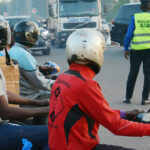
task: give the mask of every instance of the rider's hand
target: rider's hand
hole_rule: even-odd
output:
[[[49,70],[49,69],[53,70],[53,67],[52,66],[48,66],[44,65],[46,66],[40,66],[42,70]]]
[[[130,111],[126,111],[126,119],[129,120],[134,121],[136,117],[139,113],[144,113],[146,111],[142,110],[137,109]]]
[[[39,69],[42,74],[43,72],[43,75],[50,75],[52,72],[54,68],[51,66],[39,66]]]
[[[129,51],[125,51],[124,53],[124,57],[127,59],[129,59]]]
[[[43,100],[39,100],[39,105],[40,107],[49,106],[49,100],[47,99]]]
[[[51,78],[52,80],[56,80],[58,76],[59,75],[52,75]]]

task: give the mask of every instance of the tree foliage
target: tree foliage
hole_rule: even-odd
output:
[[[6,13],[7,11],[8,16],[12,16],[16,15],[20,16],[21,15],[27,15],[38,18],[38,19],[42,19],[42,18],[46,17],[47,13],[47,0],[12,0],[9,2],[4,2],[0,3],[0,14],[3,15],[5,11]],[[36,8],[37,12],[35,13],[32,12],[33,7],[34,8]]]
[[[47,16],[47,0],[12,0],[9,2],[1,2],[0,5],[0,14],[3,15],[6,11],[9,16],[14,15],[28,15],[36,18],[37,19],[41,19]],[[128,0],[101,0],[102,2],[102,17],[106,19],[106,20],[110,22],[115,16],[119,8],[122,4],[127,3],[130,1]],[[33,7],[34,8],[36,8],[37,12],[35,13],[32,12]],[[107,13],[104,13],[104,9],[107,10]]]
[[[102,17],[104,18],[109,22],[114,18],[117,12],[121,5],[129,2],[129,0],[102,0]],[[104,8],[107,7],[107,13],[104,13]]]

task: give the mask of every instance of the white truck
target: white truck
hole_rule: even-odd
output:
[[[70,34],[74,31],[78,29],[85,28],[94,28],[100,31],[101,31],[101,0],[47,0],[48,12],[47,23],[47,27],[51,34],[51,40],[53,44],[55,44],[56,47],[64,47],[67,39]]]

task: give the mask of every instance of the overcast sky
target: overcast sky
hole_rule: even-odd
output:
[[[0,2],[10,2],[12,0],[0,0]]]

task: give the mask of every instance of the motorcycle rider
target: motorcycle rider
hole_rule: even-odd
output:
[[[37,43],[39,33],[39,29],[37,25],[33,22],[25,20],[26,21],[21,21],[14,26],[13,33],[14,41],[15,43],[13,47],[8,51],[11,58],[17,61],[19,65],[20,71],[20,76],[21,74],[20,81],[20,95],[22,95],[22,96],[34,99],[38,99],[49,98],[50,96],[51,85],[54,83],[54,80],[44,78],[46,77],[40,72],[40,70],[50,69],[45,66],[38,66],[37,62],[34,57],[30,54],[30,52],[29,48],[33,46],[33,45]]]
[[[66,47],[66,54],[67,60],[69,64],[69,70],[59,75],[52,87],[51,93],[49,115],[48,121],[49,135],[49,148],[57,150],[65,150],[67,149],[76,150],[128,150],[131,148],[125,148],[118,146],[107,145],[99,144],[99,138],[98,134],[99,126],[102,125],[113,133],[117,135],[128,136],[150,136],[150,124],[145,124],[129,121],[135,117],[143,111],[137,110],[129,111],[115,110],[111,108],[108,103],[105,99],[103,95],[100,87],[98,83],[93,80],[94,76],[99,72],[102,66],[104,58],[103,55],[105,47],[105,41],[103,35],[99,32],[97,30],[84,28],[86,29],[80,29],[72,33],[67,40]]]
[[[0,149],[3,150],[21,150],[22,146],[22,139],[24,138],[29,140],[32,144],[32,149],[35,150],[39,149],[44,150],[49,150],[45,148],[48,146],[48,129],[47,125],[41,125],[37,126],[31,125],[23,125],[13,124],[9,122],[13,120],[18,120],[28,118],[39,116],[44,116],[48,115],[49,108],[47,105],[48,105],[48,101],[39,101],[26,99],[22,97],[16,95],[8,91],[6,91],[6,84],[4,76],[0,66]],[[0,16],[0,51],[7,48],[5,47],[10,43],[11,39],[11,36],[10,27],[7,21],[5,21],[3,17]],[[39,106],[41,107],[34,108],[25,108],[15,107],[8,104],[22,104],[32,106]],[[47,106],[48,107],[42,107],[43,106]],[[5,59],[8,60],[9,58]],[[8,56],[7,54],[6,57]]]
[[[20,75],[20,95],[26,98],[35,99],[40,99],[38,100],[45,99],[49,99],[50,97],[50,93],[51,87],[55,80],[49,79],[46,78],[42,73],[42,72],[47,71],[52,69],[51,67],[45,66],[38,66],[37,62],[33,56],[31,54],[29,48],[36,44],[38,39],[39,31],[38,25],[31,21],[24,20],[17,23],[14,27],[13,32],[14,44],[8,52],[11,58],[12,59],[17,61],[19,65]],[[37,118],[39,119],[34,119],[34,123],[37,124],[45,124],[45,118],[44,120]]]

